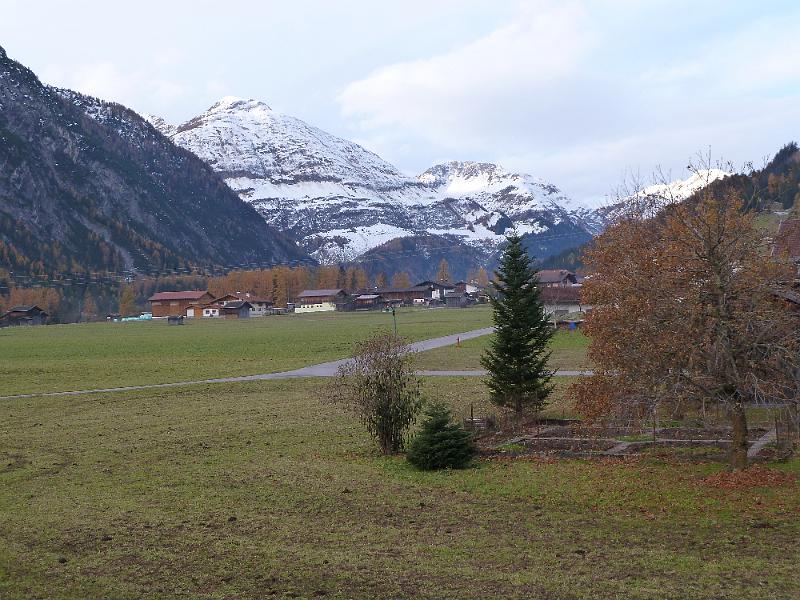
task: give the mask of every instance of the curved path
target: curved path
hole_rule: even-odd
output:
[[[73,396],[102,393],[111,393],[218,383],[232,383],[253,381],[316,377],[330,377],[335,375],[339,367],[351,359],[344,359],[316,364],[289,371],[243,376],[226,377],[157,384],[147,384],[130,386],[54,392],[38,392],[5,396],[0,396],[0,400],[5,400],[57,396]],[[492,333],[495,328],[489,327],[416,342],[409,344],[409,348],[413,351],[421,352],[456,344],[459,340],[463,341]],[[434,371],[420,370],[418,374],[424,376],[483,376],[487,372],[482,370],[456,371]],[[556,371],[555,376],[567,376],[590,375],[591,371]]]

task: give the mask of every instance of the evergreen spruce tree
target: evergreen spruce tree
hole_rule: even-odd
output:
[[[489,377],[486,382],[490,390],[491,401],[498,406],[512,409],[519,414],[527,409],[536,412],[541,410],[553,388],[551,381],[553,372],[546,367],[550,354],[548,346],[553,330],[539,296],[536,272],[518,234],[514,233],[508,237],[508,244],[501,258],[494,285],[497,293],[491,300],[494,313],[493,318],[496,330],[493,340],[481,360],[482,365],[489,371]]]
[[[421,430],[412,441],[408,449],[407,458],[410,463],[422,470],[435,470],[447,468],[458,469],[467,467],[475,453],[475,448],[471,434],[459,425],[451,422],[451,414],[447,407],[440,403],[433,403],[426,411],[426,419],[423,423]]]

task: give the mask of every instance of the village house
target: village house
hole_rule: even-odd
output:
[[[555,270],[543,270],[538,272],[537,275],[539,283],[539,287],[545,288],[550,287],[566,287],[576,285],[578,282],[575,273],[564,269],[557,269]]]
[[[272,313],[273,301],[263,298],[257,298],[248,294],[244,294],[240,292],[228,294],[215,299],[214,302],[220,304],[225,307],[243,302],[247,302],[250,307],[248,317],[262,316]]]
[[[377,288],[372,293],[379,294],[388,304],[409,306],[422,305],[431,302],[433,291],[430,286],[421,285],[408,288]]]
[[[465,308],[475,303],[476,301],[471,295],[463,291],[452,291],[445,294],[445,303],[448,308]]]
[[[546,313],[557,319],[567,314],[579,312],[588,312],[592,307],[581,302],[581,286],[571,286],[565,287],[553,286],[551,287],[545,287],[540,289],[540,298],[544,306]]]
[[[272,300],[245,293],[238,292],[232,295],[239,300],[247,301],[251,305],[250,314],[251,317],[263,316],[265,315],[272,314],[272,311],[274,304]]]
[[[240,319],[249,318],[251,315],[252,306],[247,300],[239,300],[237,301],[224,303],[220,312],[222,318],[231,319]]]
[[[446,293],[456,291],[456,285],[445,281],[439,281],[427,280],[416,284],[416,287],[424,287],[430,290],[431,292],[430,300],[434,300],[444,302]]]
[[[36,305],[30,305],[28,306],[18,306],[12,307],[7,313],[0,313],[0,327],[45,325],[49,314]]]
[[[337,306],[341,306],[345,304],[348,297],[347,291],[341,289],[314,289],[310,290],[305,290],[298,295],[295,305],[295,312],[300,313],[333,311],[337,310]]]
[[[220,316],[220,311],[223,305],[216,302],[209,302],[211,303],[202,304],[198,303],[189,305],[186,309],[186,318],[215,318]]]
[[[454,284],[456,292],[471,294],[477,294],[480,290],[479,286],[474,283],[463,281],[459,281]]]
[[[215,299],[208,291],[192,290],[186,291],[171,291],[159,292],[155,294],[148,299],[151,305],[151,313],[154,318],[161,318],[171,316],[187,316],[187,310],[190,305],[200,305],[209,304]]]
[[[250,318],[252,306],[249,302],[241,300],[228,300],[223,302],[219,299],[213,302],[205,304],[200,303],[189,305],[186,310],[186,318],[216,318],[235,319]]]
[[[383,296],[373,293],[364,293],[366,294],[361,294],[356,297],[353,302],[355,310],[369,310],[382,308],[385,303]]]

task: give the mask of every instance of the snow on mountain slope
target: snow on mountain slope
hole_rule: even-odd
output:
[[[634,194],[620,198],[608,205],[594,209],[580,210],[576,211],[577,215],[582,218],[587,229],[595,235],[601,232],[610,224],[619,217],[626,202],[636,197],[651,200],[658,206],[684,201],[695,193],[717,181],[733,175],[721,169],[699,170],[685,179],[678,179],[671,182],[654,184],[643,188]]]
[[[657,197],[669,202],[679,202],[685,200],[693,194],[709,185],[715,181],[722,179],[732,174],[719,169],[708,169],[706,170],[699,170],[686,179],[680,179],[664,184],[654,184],[643,189],[637,194],[641,197]]]
[[[406,179],[396,168],[357,144],[335,137],[296,118],[278,113],[262,102],[228,96],[222,99],[201,115],[178,127],[172,137],[177,144],[189,147],[227,178],[246,176],[254,179],[267,180],[275,184],[295,184],[304,182],[325,183],[385,190],[395,189],[404,185]],[[330,191],[340,191],[342,187],[330,186]]]
[[[291,116],[280,114],[261,102],[226,96],[200,115],[176,128],[155,117],[149,121],[179,145],[187,148],[211,165],[242,198],[252,203],[270,224],[286,230],[321,262],[349,261],[397,237],[440,236],[474,254],[477,261],[494,254],[508,229],[515,227],[522,233],[545,240],[537,247],[547,254],[549,235],[559,247],[568,242],[575,246],[590,237],[581,217],[568,208],[570,202],[555,186],[529,176],[507,172],[493,163],[453,162],[437,165],[415,178],[407,176],[375,154],[354,143],[332,135]]]

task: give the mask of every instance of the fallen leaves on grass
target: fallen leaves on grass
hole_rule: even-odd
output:
[[[759,466],[755,466],[742,471],[723,471],[700,480],[705,485],[722,489],[744,489],[754,487],[777,487],[795,484],[796,478],[795,474]]]

